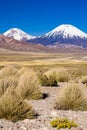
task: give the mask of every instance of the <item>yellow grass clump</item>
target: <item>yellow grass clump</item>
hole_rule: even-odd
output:
[[[68,82],[70,78],[70,76],[68,72],[65,68],[53,68],[44,73],[44,75],[46,75],[48,77],[52,75],[53,76],[57,78],[55,79],[59,82]]]
[[[51,75],[48,77],[45,75],[41,75],[41,77],[39,77],[41,85],[44,86],[58,86],[58,83],[56,79],[55,75]]]
[[[0,99],[0,118],[5,118],[9,120],[15,121],[22,120],[28,118],[34,118],[35,114],[34,110],[31,105],[30,105],[28,101],[24,100],[21,100],[16,94],[14,90],[10,88],[11,89],[8,89],[5,93]]]
[[[32,107],[26,99],[38,99],[42,96],[40,88],[39,81],[34,71],[31,70],[27,68],[28,69],[24,68],[20,69],[20,74],[18,70],[18,69],[15,68],[11,66],[7,66],[9,67],[4,67],[4,68],[0,70],[0,118],[5,118],[14,121],[16,121],[28,118],[34,118],[35,114],[36,115],[33,108]]]
[[[79,85],[74,83],[70,83],[68,84],[67,85],[67,86],[61,90],[59,95],[58,95],[56,100],[55,107],[56,109],[65,110],[71,110],[69,109],[74,110],[87,110],[87,98],[85,96],[84,92],[83,92],[81,87],[79,86],[77,86]]]
[[[20,76],[26,72],[28,72],[28,73],[32,71],[34,71],[28,67],[23,67],[19,69],[18,72],[19,77]]]
[[[83,76],[81,79],[81,81],[83,84],[87,84],[87,76]]]
[[[7,89],[8,88],[12,86],[16,87],[18,83],[18,79],[17,70],[14,66],[9,66],[11,65],[7,66],[1,69],[0,72],[0,96],[2,96],[5,92]]]
[[[10,76],[15,76],[17,73],[17,68],[14,67],[14,66],[8,65],[10,66],[7,66],[1,69],[0,72],[0,78],[4,78]]]
[[[39,81],[35,72],[31,70],[32,71],[27,72],[27,71],[23,74],[20,76],[18,86],[16,88],[16,92],[21,98],[26,99],[38,99],[42,97],[40,83],[39,85]]]
[[[27,67],[23,67],[20,69],[19,70],[12,66],[8,66],[3,68],[0,70],[0,96],[2,96],[9,87],[14,87],[15,91],[21,98],[26,99],[26,98],[29,99],[37,99],[42,98],[41,90],[38,78],[35,72],[31,69]]]
[[[0,96],[2,96],[5,92],[7,89],[7,88],[12,87],[16,88],[18,84],[18,78],[15,76],[9,76],[8,78],[6,77],[2,79],[0,79]]]

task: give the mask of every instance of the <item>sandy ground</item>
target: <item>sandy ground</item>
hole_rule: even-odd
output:
[[[48,97],[44,99],[40,100],[32,100],[30,101],[34,108],[39,115],[37,118],[38,119],[31,119],[33,120],[28,119],[22,120],[24,121],[19,121],[15,123],[14,123],[10,121],[4,120],[6,119],[1,119],[0,122],[0,130],[56,130],[56,129],[51,127],[50,125],[50,121],[55,118],[58,117],[66,117],[71,120],[74,119],[74,120],[78,125],[80,127],[84,130],[87,130],[87,112],[75,111],[71,111],[55,110],[53,107],[55,100],[56,97],[59,92],[60,90],[61,92],[61,87],[65,86],[63,85],[65,84],[60,84],[60,87],[43,87],[42,90],[43,93],[48,94]],[[72,130],[76,130],[78,129],[72,128]],[[63,130],[69,130],[67,129],[60,129]]]

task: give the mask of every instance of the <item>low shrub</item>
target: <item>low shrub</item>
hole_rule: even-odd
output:
[[[56,109],[65,110],[71,110],[69,109],[74,110],[87,110],[87,100],[83,92],[81,87],[79,86],[78,85],[78,84],[73,83],[69,83],[66,87],[61,90],[59,95],[58,96],[56,100],[55,107]]]
[[[49,78],[45,75],[42,75],[40,78],[41,85],[44,86],[49,86],[48,79]]]
[[[23,100],[22,100],[18,97],[14,91],[14,89],[13,91],[10,87],[10,89],[8,89],[5,93],[0,99],[0,118],[4,118],[9,120],[14,121],[22,120],[28,118],[34,118],[35,114],[35,113],[32,107],[28,102],[29,101]]]
[[[78,65],[80,66],[77,65],[75,66],[71,66],[68,70],[69,73],[72,79],[75,80],[77,78],[81,78],[82,76],[86,76],[87,74],[87,67],[84,65]]]
[[[14,88],[17,87],[18,83],[18,80],[16,76],[8,76],[8,78],[6,77],[2,79],[0,79],[0,96],[2,96],[5,92],[7,89],[8,88],[13,86]]]
[[[58,83],[55,77],[56,76],[50,75],[48,78],[46,75],[42,75],[44,76],[41,76],[40,81],[42,86],[58,86]]]
[[[54,76],[58,82],[68,82],[70,80],[70,76],[67,70],[63,68],[57,68],[59,69],[55,68],[53,69],[51,69],[44,73],[47,77],[52,76]]]
[[[52,127],[56,127],[58,130],[62,128],[66,128],[71,129],[71,127],[77,127],[78,125],[73,121],[74,120],[70,121],[66,118],[58,118],[60,119],[55,119],[50,122]]]
[[[3,68],[0,70],[0,96],[2,96],[8,88],[13,87],[14,87],[15,91],[18,95],[19,96],[23,99],[37,99],[42,98],[41,90],[39,81],[35,72],[31,69],[31,70],[27,67],[22,67],[20,70],[16,71],[18,70],[14,67],[12,66],[8,66]]]
[[[19,81],[19,83],[17,87],[16,88],[16,93],[23,99],[38,99],[42,98],[41,89],[40,84],[35,72],[31,71],[31,74],[30,72],[26,72],[20,76]]]
[[[70,76],[67,70],[63,68],[61,68],[57,70],[56,75],[58,81],[61,82],[68,82],[70,80]]]
[[[0,71],[0,96],[2,96],[4,94],[7,89],[8,88],[12,86],[16,87],[18,83],[18,77],[17,72],[17,68],[13,66],[9,65],[10,66],[3,67]]]
[[[81,81],[83,84],[87,84],[87,76],[83,76],[81,80]]]
[[[28,73],[32,73],[33,70],[28,67],[23,67],[19,69],[18,72],[19,77],[20,76],[26,72]]]
[[[10,76],[15,76],[17,73],[17,68],[14,67],[14,66],[8,65],[10,66],[7,66],[1,69],[0,72],[0,78],[4,78],[7,77],[8,78]]]
[[[49,79],[49,85],[52,86],[58,86],[58,83],[55,76],[54,75],[50,75],[48,81]]]

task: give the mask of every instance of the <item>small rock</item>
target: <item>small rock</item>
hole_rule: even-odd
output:
[[[74,130],[84,130],[80,127],[78,127]]]
[[[44,128],[39,129],[41,130],[48,130],[48,128],[44,127]]]
[[[3,128],[3,126],[0,126],[0,128]]]
[[[29,119],[26,119],[22,122],[26,123],[29,123]]]
[[[52,110],[51,114],[53,117],[57,116],[57,112],[53,111]]]
[[[21,130],[27,130],[27,128],[25,127],[21,127]]]

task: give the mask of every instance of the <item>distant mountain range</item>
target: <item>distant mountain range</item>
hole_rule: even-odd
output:
[[[32,36],[26,33],[19,29],[15,28],[11,29],[4,33],[5,36],[13,38],[20,41],[24,41],[32,43],[37,43],[41,44],[50,48],[62,48],[66,47],[67,48],[72,47],[76,47],[87,48],[87,34],[74,26],[69,24],[65,24],[61,25],[57,27],[51,31],[43,35],[38,37],[34,36]]]
[[[73,49],[76,53],[78,49],[79,50],[87,50],[87,34],[79,29],[72,25],[66,24],[62,25],[61,25],[49,32],[41,36],[32,36],[17,28],[14,28],[7,31],[3,34],[0,35],[0,48],[8,49],[9,50],[21,51],[25,51],[42,52],[67,52],[67,49],[69,52],[73,52]]]
[[[67,25],[61,25],[49,32],[44,35],[28,41],[31,41],[33,43],[39,43],[45,45],[49,47],[56,47],[54,48],[65,47],[67,44],[67,47],[70,47],[74,45],[74,46],[86,48],[87,46],[87,34],[82,31],[79,29],[71,25],[65,24]]]

